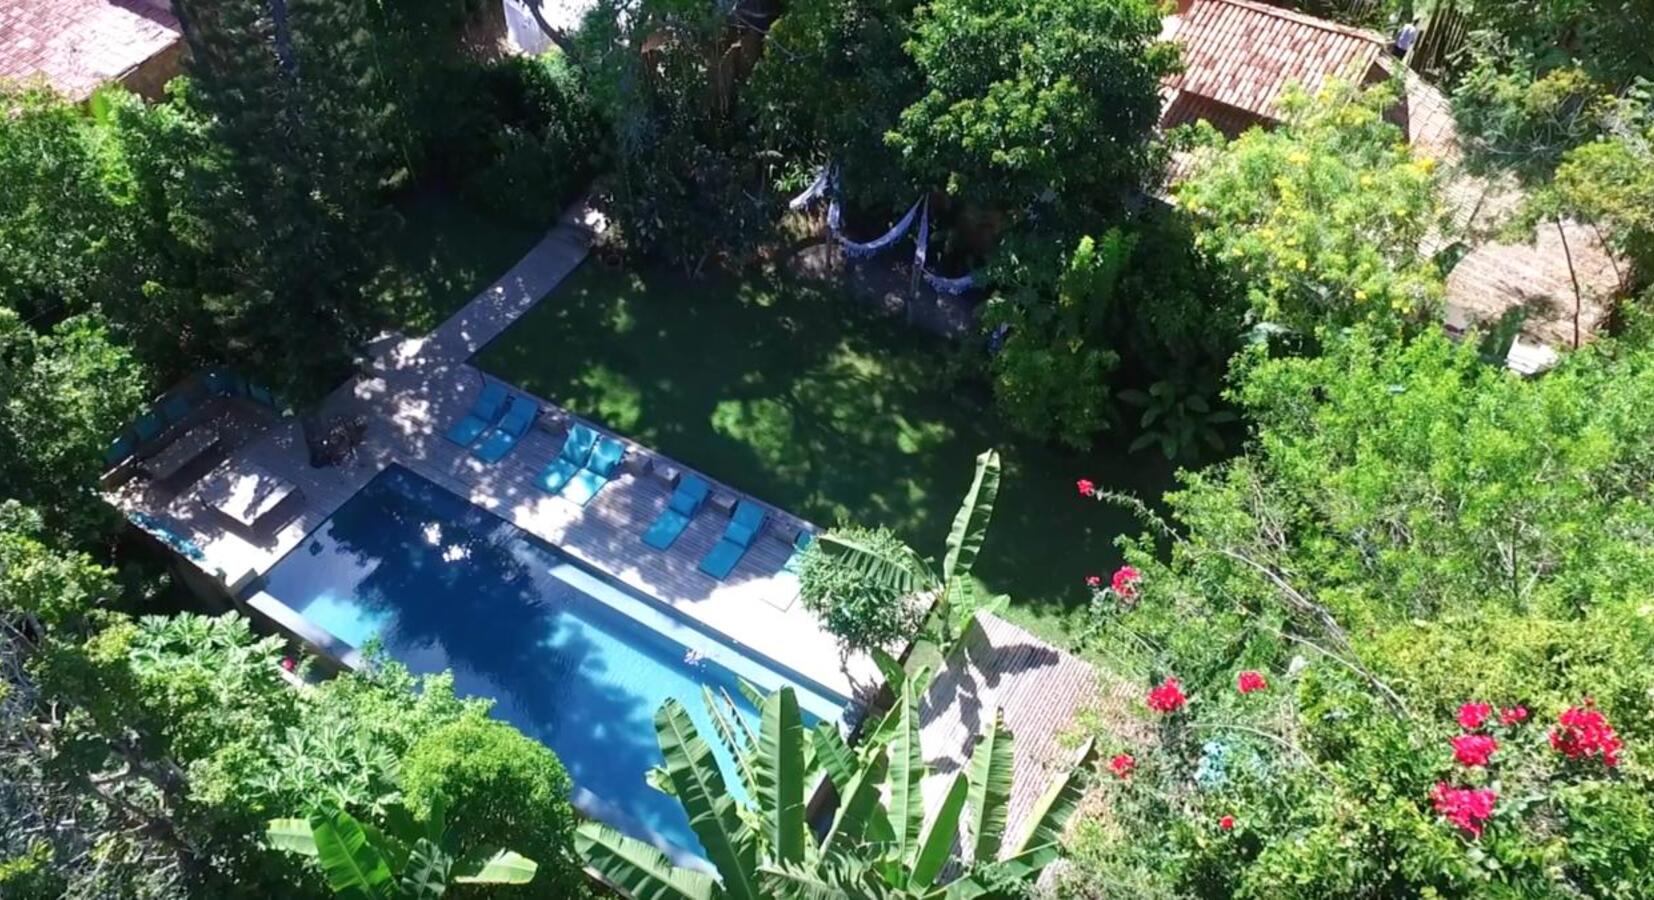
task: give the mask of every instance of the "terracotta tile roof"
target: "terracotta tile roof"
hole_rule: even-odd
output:
[[[116,79],[180,40],[180,29],[165,0],[0,0],[0,81],[26,81],[42,79],[61,92],[76,99],[87,97],[101,83]]]
[[[1183,45],[1185,71],[1169,80],[1169,86],[1269,118],[1278,119],[1278,100],[1286,85],[1295,81],[1311,92],[1330,76],[1364,81],[1387,43],[1381,35],[1248,0],[1196,0],[1175,32],[1175,39]]]
[[[1110,721],[1130,718],[1126,710],[1137,697],[1136,689],[1045,643],[1015,625],[989,614],[979,614],[950,654],[926,694],[921,707],[921,742],[926,760],[936,773],[923,784],[927,810],[934,814],[954,773],[962,771],[986,722],[999,710],[1014,739],[1013,786],[1005,835],[1007,843],[1020,837],[1032,808],[1058,775],[1074,763],[1078,746],[1066,739],[1081,711],[1096,711]]]

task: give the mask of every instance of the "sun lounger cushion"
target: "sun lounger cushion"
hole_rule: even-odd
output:
[[[701,561],[699,567],[702,572],[720,580],[730,573],[744,555],[767,515],[763,508],[744,500],[739,503],[723,536],[710,552]]]
[[[709,494],[709,485],[702,479],[693,475],[683,475],[670,500],[669,508],[685,516],[693,516]]]
[[[666,550],[672,545],[688,526],[690,517],[680,513],[674,509],[668,508],[661,513],[643,536],[644,544],[659,550]]]
[[[444,433],[447,439],[462,446],[468,446],[487,430],[498,416],[508,397],[506,389],[497,382],[487,382],[467,413]]]
[[[160,415],[154,411],[150,411],[138,418],[133,426],[140,441],[148,441],[159,435],[165,424]]]
[[[188,397],[180,393],[175,393],[166,398],[161,407],[161,411],[167,422],[173,424],[180,422],[186,418],[192,409],[192,405]]]
[[[136,443],[132,435],[128,433],[123,433],[110,443],[105,454],[105,462],[109,467],[117,466],[131,457],[136,448]]]
[[[804,555],[813,542],[815,536],[807,530],[801,530],[795,538],[794,545],[794,550],[782,567],[782,571],[796,575],[801,568]]]
[[[605,436],[599,440],[586,466],[574,475],[572,480],[563,493],[564,497],[580,505],[587,505],[604,486],[612,480],[612,474],[626,453],[625,444]]]
[[[537,484],[541,489],[553,494],[560,493],[582,468],[590,457],[598,436],[593,430],[576,422],[571,426],[557,457],[538,475]]]
[[[726,540],[720,540],[714,547],[699,563],[700,571],[719,580],[727,577],[746,552],[746,547]]]
[[[538,402],[526,396],[514,395],[498,425],[488,431],[472,451],[472,455],[486,463],[495,463],[504,458],[515,446],[540,413]]]

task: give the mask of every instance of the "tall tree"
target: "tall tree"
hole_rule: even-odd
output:
[[[997,212],[1013,216],[1038,203],[1061,210],[1117,203],[1130,191],[1159,179],[1156,145],[1151,140],[1160,110],[1159,84],[1176,64],[1176,48],[1157,39],[1162,27],[1158,6],[1148,0],[943,0],[920,7],[908,49],[924,81],[922,97],[906,109],[888,138],[916,180]]]
[[[1434,321],[1443,297],[1442,273],[1422,249],[1424,240],[1443,222],[1433,161],[1413,157],[1399,130],[1384,118],[1395,94],[1387,85],[1362,90],[1348,84],[1330,84],[1311,97],[1296,91],[1285,98],[1286,119],[1279,129],[1255,129],[1228,143],[1212,134],[1217,146],[1175,190],[1178,202],[1193,219],[1197,245],[1212,258],[1236,270],[1246,288],[1252,318],[1312,333],[1319,327],[1373,319],[1398,325]]]

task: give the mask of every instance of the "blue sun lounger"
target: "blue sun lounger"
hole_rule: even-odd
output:
[[[468,412],[443,434],[447,439],[461,446],[468,446],[493,424],[501,413],[508,396],[505,387],[497,382],[487,381]]]
[[[694,475],[684,474],[680,480],[667,507],[642,536],[644,543],[658,550],[667,550],[686,528],[709,494],[709,487],[705,481]]]
[[[616,439],[606,436],[599,439],[584,467],[574,475],[562,494],[566,499],[583,506],[588,504],[606,484],[612,480],[613,474],[626,453],[626,446]]]
[[[755,503],[743,499],[738,504],[730,521],[718,543],[702,559],[699,566],[701,572],[721,580],[730,573],[747,551],[767,517],[767,513]]]
[[[513,395],[510,399],[505,413],[498,424],[487,432],[471,453],[478,459],[488,463],[496,463],[507,455],[532,425],[540,412],[538,401],[526,396]]]
[[[794,541],[794,550],[782,567],[782,571],[796,576],[800,570],[805,552],[810,547],[814,540],[814,536],[809,530],[800,530]]]
[[[560,493],[569,482],[586,464],[591,455],[598,436],[594,430],[580,423],[573,423],[570,428],[558,455],[537,477],[536,482],[541,489],[552,494]]]

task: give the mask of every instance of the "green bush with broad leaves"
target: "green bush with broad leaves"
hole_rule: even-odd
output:
[[[1127,548],[1137,570],[1131,603],[1094,606],[1092,647],[1117,669],[1142,678],[1153,740],[1104,742],[1116,759],[1104,813],[1081,824],[1063,893],[1090,899],[1110,884],[1148,895],[1261,897],[1392,896],[1646,896],[1653,890],[1654,780],[1647,749],[1654,736],[1654,611],[1646,593],[1654,574],[1654,352],[1634,337],[1576,352],[1545,376],[1530,380],[1482,362],[1472,341],[1458,346],[1436,333],[1401,342],[1359,327],[1346,334],[1322,333],[1325,356],[1272,359],[1259,347],[1243,356],[1232,398],[1258,429],[1244,456],[1184,475],[1166,520]]]

